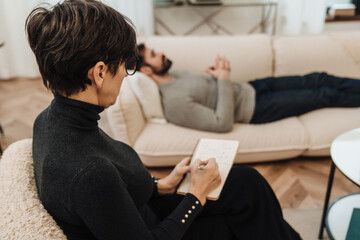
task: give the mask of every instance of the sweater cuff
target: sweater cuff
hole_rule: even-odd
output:
[[[164,233],[168,237],[160,239],[181,239],[184,235],[191,224],[200,213],[203,208],[200,202],[193,194],[187,193],[182,200],[169,216],[162,221],[158,226],[155,234],[159,234]]]
[[[184,197],[182,201],[169,217],[172,220],[178,225],[180,229],[178,230],[181,232],[186,232],[186,231],[191,224],[200,213],[202,211],[203,207],[198,199],[193,195],[189,193],[187,193]]]

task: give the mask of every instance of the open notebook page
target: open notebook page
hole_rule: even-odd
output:
[[[214,200],[218,199],[227,177],[230,171],[234,161],[239,146],[239,142],[234,140],[211,139],[205,138],[201,138],[198,143],[195,150],[191,160],[191,164],[195,159],[199,159],[203,161],[211,158],[215,158],[218,165],[221,178],[221,184],[207,196],[207,199]],[[190,173],[188,173],[180,185],[177,191],[178,194],[187,194],[190,184]]]

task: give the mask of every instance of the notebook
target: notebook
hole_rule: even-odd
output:
[[[215,158],[218,165],[221,178],[221,184],[207,196],[207,199],[212,200],[217,200],[219,197],[223,187],[226,179],[231,169],[237,152],[239,147],[239,141],[233,140],[213,139],[205,138],[201,138],[198,142],[194,152],[191,161],[191,165],[195,159],[199,159],[203,161],[211,158]],[[190,173],[187,173],[180,185],[177,191],[178,194],[186,194],[190,186]]]

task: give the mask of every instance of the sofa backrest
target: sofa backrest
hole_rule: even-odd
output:
[[[231,66],[231,80],[241,82],[248,81],[257,78],[267,77],[273,75],[273,56],[271,44],[271,39],[268,35],[258,34],[253,35],[231,36],[153,36],[140,39],[139,42],[144,42],[147,47],[153,48],[157,51],[162,51],[167,57],[173,61],[173,69],[181,69],[199,73],[204,73],[204,68],[213,64],[217,55],[224,56],[230,60]]]
[[[287,36],[277,37],[273,39],[274,57],[274,76],[301,75],[313,72],[326,72],[334,75],[360,79],[360,31],[350,32],[331,32],[319,35]]]

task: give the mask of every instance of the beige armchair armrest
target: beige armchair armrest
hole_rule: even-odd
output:
[[[126,79],[124,79],[119,95],[115,104],[107,109],[108,121],[114,137],[115,139],[123,142],[128,144],[132,146],[145,126],[146,122],[140,105],[128,83]]]

